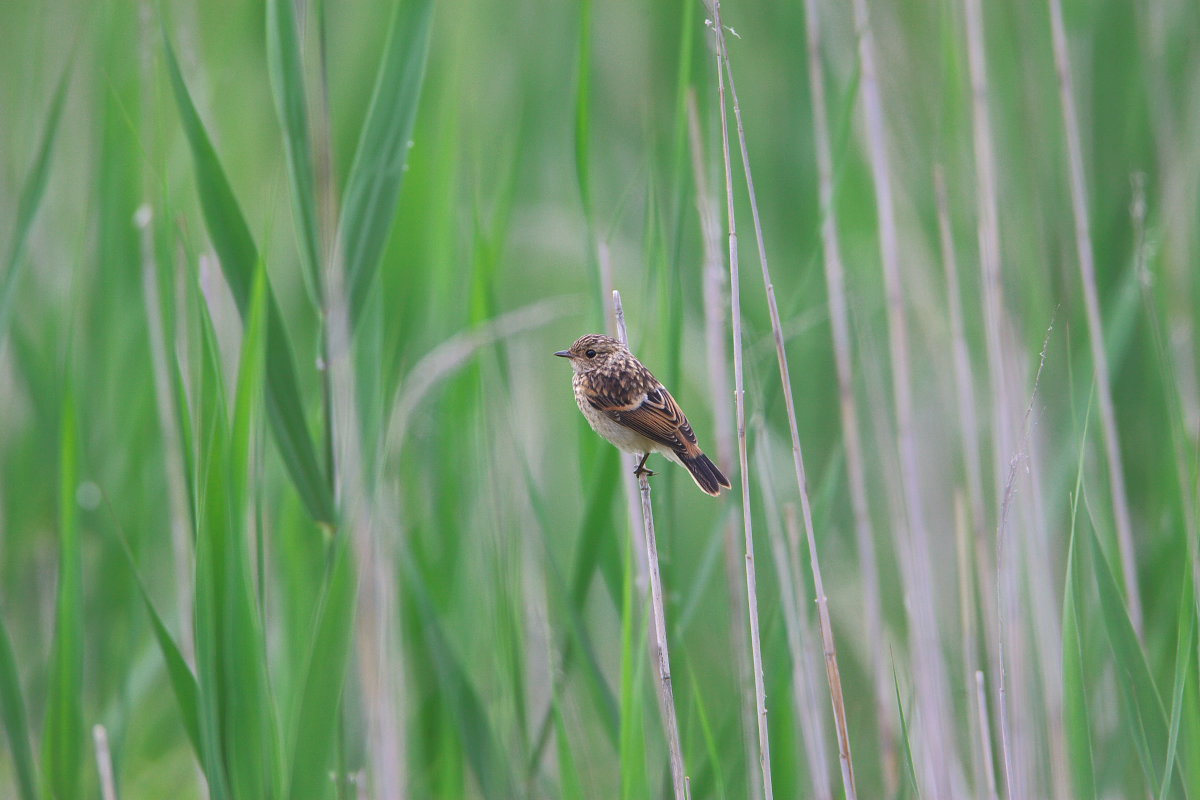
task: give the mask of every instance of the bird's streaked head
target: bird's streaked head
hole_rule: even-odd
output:
[[[618,339],[600,334],[589,334],[581,337],[567,350],[555,352],[555,355],[570,359],[575,373],[583,373],[602,368],[629,355],[629,351]]]

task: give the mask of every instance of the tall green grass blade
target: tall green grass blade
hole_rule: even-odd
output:
[[[334,746],[346,674],[351,654],[357,580],[346,535],[339,535],[333,544],[332,561],[324,596],[317,613],[308,667],[302,686],[295,726],[290,736],[291,757],[287,796],[297,800],[326,797],[331,786],[327,778],[334,755]]]
[[[1063,678],[1064,698],[1063,723],[1075,796],[1081,800],[1095,797],[1094,768],[1090,735],[1091,730],[1087,702],[1084,657],[1079,623],[1080,591],[1079,569],[1074,530],[1072,532],[1067,559],[1067,572],[1064,590],[1063,625]]]
[[[556,739],[556,750],[558,759],[560,782],[557,796],[566,800],[577,798],[581,799],[587,796],[582,785],[579,772],[557,699],[552,699],[552,708]]]
[[[1071,506],[1071,523],[1063,601],[1063,722],[1069,760],[1076,796],[1082,799],[1095,797],[1094,777],[1095,773],[1091,741],[1091,727],[1087,700],[1083,640],[1080,625],[1079,609],[1083,607],[1076,534],[1077,515],[1082,489],[1085,447],[1080,446],[1077,464],[1075,485]],[[1086,442],[1091,407],[1090,398],[1079,441]]]
[[[60,541],[58,591],[41,757],[43,785],[50,797],[64,800],[80,796],[85,736],[82,707],[84,630],[82,612],[82,565],[75,494],[78,483],[78,438],[75,398],[69,382],[62,402],[60,430],[60,463],[58,503]]]
[[[230,510],[226,493],[224,469],[228,445],[228,424],[216,339],[206,307],[200,306],[201,350],[197,395],[198,451],[193,492],[196,496],[195,567],[195,641],[198,721],[202,764],[213,800],[225,800],[234,797],[226,762],[224,713],[228,698],[222,682],[222,658],[228,639],[220,545],[224,539],[215,533],[230,524]]]
[[[18,201],[16,222],[5,272],[0,277],[0,343],[5,338],[10,317],[14,293],[19,280],[24,271],[24,257],[34,220],[41,205],[50,173],[50,156],[57,136],[68,85],[69,67],[61,77],[51,102],[50,109],[33,166],[26,179]]]
[[[279,798],[283,792],[281,749],[266,660],[267,644],[257,603],[246,521],[252,519],[253,487],[256,482],[254,448],[261,413],[266,345],[267,299],[266,274],[261,262],[256,272],[240,356],[229,451],[228,477],[229,525],[216,527],[214,533],[228,537],[218,545],[224,558],[217,568],[223,570],[224,595],[222,612],[227,615],[229,637],[223,649],[222,680],[229,702],[225,710],[227,757],[234,791],[241,797]]]
[[[391,229],[396,210],[425,72],[433,11],[433,0],[399,0],[393,10],[391,23],[370,106],[344,190],[339,235],[345,270],[345,282],[352,331],[356,327]]]
[[[1176,659],[1167,747],[1164,770],[1158,796],[1160,800],[1168,800],[1172,786],[1172,774],[1176,763],[1181,723],[1185,712],[1183,699],[1195,649],[1196,623],[1196,611],[1192,584],[1194,579],[1190,570],[1188,560],[1184,558],[1185,572],[1178,613]],[[1184,794],[1188,796],[1189,784],[1184,769],[1187,765],[1180,760],[1179,766]],[[1190,765],[1194,771],[1198,765]]]
[[[136,584],[144,606],[151,621],[153,631],[167,669],[167,674],[180,712],[181,722],[198,758],[203,757],[201,752],[197,704],[198,690],[196,680],[151,599],[142,576],[126,541],[123,537],[118,536],[118,545],[124,555],[131,576]]]
[[[1117,684],[1125,712],[1124,729],[1142,767],[1148,792],[1153,792],[1159,783],[1157,761],[1167,750],[1167,735],[1165,715],[1157,687],[1125,607],[1120,588],[1112,568],[1097,539],[1094,528],[1086,538],[1090,547],[1093,569],[1096,579],[1104,628],[1108,636],[1118,674]]]
[[[693,702],[708,757],[708,765],[712,772],[715,789],[715,796],[723,799],[727,797],[725,785],[725,780],[721,766],[722,761],[720,748],[713,730],[700,685],[692,674],[690,682],[693,690]],[[692,785],[695,789],[697,781],[693,781]]]
[[[508,760],[497,745],[493,727],[482,702],[459,658],[450,646],[435,608],[428,586],[409,553],[404,553],[399,557],[406,585],[417,611],[422,639],[433,660],[439,691],[451,713],[464,753],[485,798],[499,800],[518,796]]]
[[[35,764],[30,743],[27,719],[18,670],[10,637],[2,617],[0,617],[0,715],[3,719],[21,800],[35,800],[38,796]]]
[[[903,791],[902,796],[911,796],[919,798],[921,796],[916,774],[916,769],[912,753],[910,733],[900,692],[898,678],[893,664],[893,678],[904,758],[904,779],[902,783]]]
[[[266,7],[267,63],[277,114],[282,130],[290,179],[289,183],[306,283],[315,308],[323,308],[322,294],[320,236],[315,191],[315,181],[303,67],[297,24],[292,0],[268,0]]]
[[[246,222],[186,87],[170,41],[164,36],[166,57],[176,102],[192,153],[196,183],[207,226],[226,280],[243,319],[247,316],[258,254]],[[334,518],[332,496],[319,464],[304,416],[293,353],[277,304],[268,286],[266,304],[266,344],[267,350],[266,401],[268,416],[281,456],[306,507],[317,522],[332,525]]]

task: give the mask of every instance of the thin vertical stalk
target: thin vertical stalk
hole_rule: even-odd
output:
[[[643,472],[638,476],[645,544],[650,584],[651,604],[655,638],[655,658],[659,680],[657,684],[659,705],[668,746],[675,800],[685,800],[688,794],[687,783],[673,693],[662,588],[648,475]],[[623,309],[619,292],[613,289],[612,295],[614,316],[619,340],[628,347],[628,338]],[[631,463],[636,466],[639,459],[635,453]]]
[[[816,0],[805,0],[806,43],[818,180],[823,258],[839,395],[839,407],[860,569],[867,645],[875,687],[876,712],[888,794],[894,793],[898,779],[893,695],[887,679],[889,671],[886,663],[877,559],[866,485],[865,462],[852,372],[853,356],[843,263],[840,247],[834,195],[833,163],[821,51],[821,20]]]
[[[102,800],[118,800],[115,786],[113,764],[106,729],[102,724],[95,724],[92,729],[94,748]]]
[[[1003,505],[1005,465],[1004,458],[1011,448],[1014,407],[1008,388],[1008,366],[1003,341],[1005,314],[1001,273],[997,189],[994,148],[988,103],[989,91],[980,0],[964,0],[968,60],[972,92],[972,118],[978,214],[978,234],[985,338],[992,412],[991,416],[995,504]],[[998,681],[1001,744],[1006,789],[1011,793],[1018,787],[1024,787],[1025,764],[1015,763],[1009,719],[1005,680],[1006,675],[1003,609],[1014,602],[1012,582],[1005,579],[1001,547],[997,542],[995,626],[998,632],[994,655]],[[990,580],[991,569],[980,573],[981,583]]]
[[[977,713],[979,724],[980,745],[984,760],[983,767],[988,793],[988,800],[998,800],[998,794],[995,776],[995,768],[992,753],[992,745],[990,727],[990,717],[988,713],[984,675],[983,671],[975,671]]]
[[[711,388],[717,463],[728,474],[734,459],[733,411],[727,390],[729,373],[724,323],[728,302],[724,289],[724,257],[721,253],[718,206],[710,191],[704,168],[705,163],[694,90],[688,93],[687,108],[693,172],[704,256],[703,277],[703,294],[705,314],[705,335],[709,384]],[[723,527],[725,572],[730,604],[731,643],[737,672],[743,743],[746,749],[746,765],[754,762],[754,747],[751,733],[755,728],[755,707],[752,699],[753,683],[747,644],[746,620],[739,610],[747,603],[742,579],[735,518],[727,517]],[[761,779],[753,769],[746,769],[750,797],[756,800],[762,796]]]
[[[367,712],[366,738],[371,786],[377,796],[400,799],[408,796],[404,759],[396,755],[407,752],[404,731],[402,662],[394,651],[394,634],[399,600],[392,568],[394,561],[381,539],[375,520],[380,518],[365,475],[353,352],[340,242],[336,242],[325,268],[327,313],[326,319],[329,353],[330,416],[333,439],[335,502],[341,516],[338,536],[350,536],[359,578],[355,641],[363,704]],[[398,519],[398,512],[386,518]]]
[[[821,626],[827,678],[838,738],[839,756],[844,787],[848,800],[854,800],[856,794],[849,737],[836,652],[815,542],[815,536],[781,323],[770,274],[742,118],[721,18],[719,0],[713,0],[714,27],[718,50],[718,73],[730,227],[731,281],[734,286],[735,354],[740,347],[740,314],[737,284],[733,267],[736,257],[736,238],[734,224],[732,184],[724,84],[720,69],[728,80],[738,134],[739,145],[774,338],[785,404],[788,415],[794,465],[808,545]],[[752,606],[758,605],[752,582],[753,568],[749,520],[748,487],[743,488],[743,503],[746,520],[748,585]],[[743,472],[745,467],[744,399],[740,374],[735,376],[739,406],[739,434]],[[766,744],[765,698],[760,698],[760,732]],[[757,641],[757,613],[751,616],[752,632]],[[735,360],[735,368],[740,368],[740,353]],[[761,671],[761,651],[757,667]],[[764,757],[770,758],[764,746]],[[761,673],[755,678],[761,683]]]
[[[861,69],[861,91],[865,116],[869,162],[874,182],[880,233],[880,257],[885,287],[897,438],[901,469],[899,477],[906,507],[908,534],[901,561],[910,599],[907,605],[916,639],[913,655],[918,707],[924,730],[923,769],[932,797],[950,798],[961,770],[956,738],[952,736],[949,715],[949,692],[936,617],[929,535],[918,479],[920,472],[914,424],[911,364],[890,164],[887,152],[887,133],[875,62],[874,44],[865,0],[854,0],[853,4]]]
[[[189,665],[194,665],[195,658],[193,629],[192,548],[190,533],[190,514],[183,465],[192,454],[183,452],[172,396],[170,363],[166,343],[168,339],[162,312],[160,288],[151,232],[152,214],[149,205],[142,205],[135,214],[135,224],[139,230],[144,304],[146,308],[157,412],[164,444],[168,456],[165,460],[167,480],[167,494],[171,515],[169,523],[175,576],[174,583],[181,634],[179,640],[181,650]]]
[[[810,656],[815,653],[814,640],[803,598],[808,594],[799,563],[798,552],[801,548],[798,515],[794,502],[782,504],[785,526],[780,524],[778,510],[782,506],[775,493],[768,456],[767,433],[762,416],[755,418],[756,433],[761,444],[756,448],[755,461],[760,474],[764,507],[769,510],[766,516],[768,534],[780,596],[787,644],[791,662],[792,698],[811,783],[809,797],[827,800],[833,797],[828,771],[828,752],[823,732],[825,721],[821,712],[819,690],[814,684],[815,665],[810,665]]]
[[[762,776],[764,797],[768,800],[773,798],[769,740],[755,570],[745,413],[742,328],[740,297],[740,278],[725,86],[722,64],[724,41],[719,12],[719,0],[713,0],[717,49],[718,87],[727,211],[735,397],[735,406],[740,468],[748,617],[754,681],[759,749],[759,765]]]
[[[1076,240],[1095,377],[1101,424],[1105,446],[1119,552],[1131,620],[1139,639],[1144,639],[1143,614],[1136,572],[1136,557],[1112,396],[1110,376],[1104,346],[1104,337],[1090,233],[1081,140],[1073,91],[1073,82],[1062,17],[1061,0],[1049,0],[1052,39],[1062,110],[1068,158],[1069,181]]]

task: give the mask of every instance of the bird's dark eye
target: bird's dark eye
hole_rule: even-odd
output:
[[[586,356],[589,358],[594,358],[596,354],[596,352],[594,349],[590,349],[586,351]]]

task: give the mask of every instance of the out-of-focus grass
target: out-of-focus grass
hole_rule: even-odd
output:
[[[693,2],[518,3],[408,0],[373,3],[51,1],[0,6],[0,432],[0,796],[99,797],[89,727],[106,725],[121,797],[347,797],[407,792],[410,797],[648,797],[671,791],[653,684],[644,589],[621,486],[624,461],[579,418],[557,350],[606,324],[597,246],[607,245],[636,352],[675,392],[709,452],[717,452],[704,335],[701,239],[685,136],[687,92],[696,91],[707,184],[721,185],[710,10]],[[988,394],[969,45],[961,2],[870,4],[893,175],[913,382],[917,475],[933,556],[933,592],[963,796],[984,796],[973,671],[984,672],[1000,795],[1200,797],[1200,660],[1197,656],[1198,388],[1195,185],[1200,185],[1200,7],[1186,1],[1065,3],[1105,343],[1133,524],[1144,635],[1130,623],[1101,434],[1089,416],[1093,372],[1068,191],[1067,156],[1046,4],[983,4],[983,42],[996,165],[1007,410]],[[857,44],[850,7],[819,2],[839,230],[883,609],[891,707],[879,709],[848,490],[821,249],[803,4],[756,1],[723,5],[784,331],[861,797],[933,796],[930,750],[901,561],[908,543],[897,463],[875,193],[863,129]],[[737,497],[703,498],[676,468],[660,463],[655,503],[680,730],[693,797],[753,797],[757,735],[743,726],[738,631],[720,544]],[[810,766],[801,735],[783,604],[793,594],[815,627],[815,605],[786,580],[809,567],[806,550],[769,546],[795,496],[787,422],[739,177],[750,460],[773,479],[751,481],[775,795],[783,798],[837,785],[838,763]],[[942,167],[979,423],[984,524],[959,575],[953,498],[968,495],[932,174]],[[1025,436],[993,442],[992,420],[1023,414],[1050,319],[1056,320]],[[538,322],[484,327],[543,298],[568,298]],[[1016,465],[1003,550],[996,552],[1002,493],[1010,463]],[[974,652],[960,639],[960,585],[980,643]],[[422,387],[400,430],[391,429],[392,405]],[[437,346],[480,329],[492,336],[454,353]],[[813,712],[835,754],[827,695]],[[358,464],[345,463],[345,438],[359,439]],[[355,338],[337,348],[338,312]]]

